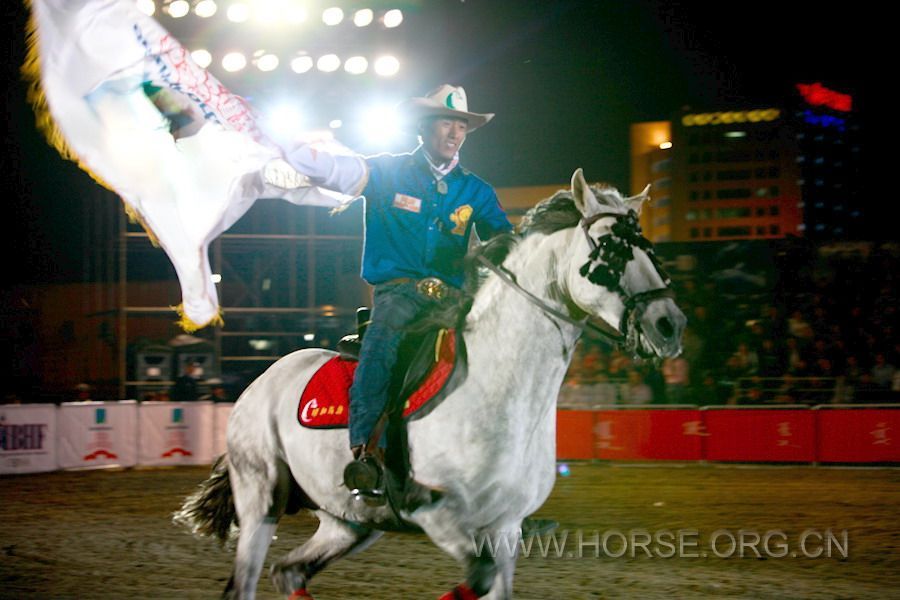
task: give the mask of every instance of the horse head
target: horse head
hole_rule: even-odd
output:
[[[623,197],[615,188],[603,186],[589,187],[580,168],[573,174],[571,188],[574,204],[582,215],[578,227],[584,234],[576,233],[568,250],[567,262],[561,268],[562,285],[577,308],[589,316],[598,317],[619,332],[626,350],[647,357],[674,357],[681,352],[681,339],[687,318],[674,302],[669,279],[655,255],[651,243],[642,234],[638,220],[643,203],[649,199],[649,185],[635,197]]]

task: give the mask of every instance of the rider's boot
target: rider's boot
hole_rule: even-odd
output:
[[[358,445],[351,448],[355,459],[345,467],[343,475],[344,484],[354,496],[363,500],[368,504],[374,506],[383,505],[386,501],[384,486],[384,449],[379,447],[370,452],[366,452],[364,445]]]

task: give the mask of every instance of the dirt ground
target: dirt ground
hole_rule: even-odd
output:
[[[900,469],[703,466],[632,466],[601,464],[571,464],[571,475],[559,478],[552,496],[538,514],[561,522],[554,538],[545,537],[518,560],[515,589],[519,599],[680,598],[900,598]],[[0,565],[0,598],[150,599],[217,598],[230,574],[232,553],[207,540],[198,540],[169,523],[182,498],[208,473],[207,467],[68,472],[0,478],[2,542]],[[335,563],[313,580],[310,590],[318,600],[353,599],[435,599],[463,577],[460,568],[422,535],[389,534],[364,553]],[[279,557],[310,536],[317,522],[306,513],[283,520],[267,560]],[[279,598],[266,576],[259,583],[259,598]],[[738,556],[742,539],[745,557]]]

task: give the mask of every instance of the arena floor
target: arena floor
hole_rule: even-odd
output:
[[[519,558],[516,575],[516,599],[680,598],[883,598],[900,596],[900,470],[856,468],[689,466],[627,466],[603,464],[572,464],[569,477],[559,477],[553,494],[537,516],[552,517],[562,523],[554,538],[541,538],[542,546],[532,543],[528,556]],[[207,540],[197,540],[170,523],[169,516],[188,492],[207,475],[207,468],[180,468],[63,472],[2,478],[0,588],[1,598],[156,599],[215,598],[221,593],[231,569],[232,553]],[[387,534],[380,542],[360,555],[335,563],[315,579],[310,589],[318,600],[355,599],[435,599],[463,576],[456,564],[421,535]],[[284,519],[268,558],[281,556],[312,533],[316,520],[305,514]],[[280,598],[266,577],[259,584],[259,599]]]

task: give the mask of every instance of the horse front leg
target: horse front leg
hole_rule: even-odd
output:
[[[303,544],[293,550],[271,567],[271,578],[276,588],[283,594],[290,594],[290,599],[312,598],[307,589],[310,579],[334,560],[363,550],[375,542],[383,535],[382,531],[371,530],[360,525],[349,523],[319,509],[316,514],[320,521],[320,525],[313,536]]]

